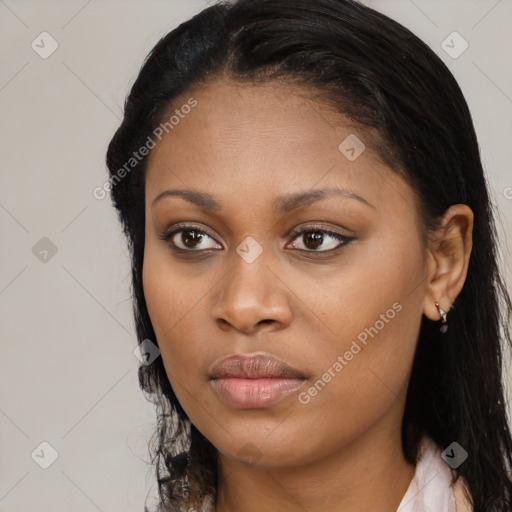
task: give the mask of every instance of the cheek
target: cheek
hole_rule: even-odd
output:
[[[176,267],[169,264],[169,255],[164,251],[154,250],[148,245],[145,254],[143,272],[143,286],[146,303],[151,322],[157,338],[161,355],[167,374],[180,401],[179,384],[186,383],[186,387],[192,389],[205,378],[207,369],[205,361],[211,360],[209,352],[213,343],[211,325],[208,333],[209,316],[207,308],[208,296],[216,282],[205,275],[204,279],[193,279]]]
[[[298,399],[305,406],[319,411],[327,410],[335,404],[341,405],[340,416],[352,422],[358,417],[369,419],[382,413],[404,388],[407,384],[409,374],[412,364],[420,321],[414,307],[396,301],[391,305],[386,304],[381,310],[377,308],[378,314],[372,315],[373,309],[367,313],[368,319],[362,322],[359,327],[350,331],[345,330],[330,347],[321,354],[308,353],[307,357],[315,360],[315,373],[310,385]]]
[[[166,345],[165,340],[174,335],[176,328],[186,315],[191,294],[184,293],[184,283],[181,282],[180,275],[172,270],[169,265],[157,250],[153,250],[147,243],[144,257],[143,274],[143,286],[145,299],[148,311],[162,354],[166,351]]]
[[[423,261],[420,246],[406,248],[399,240],[387,247],[378,248],[362,256],[358,264],[350,265],[350,271],[337,273],[321,283],[309,283],[309,293],[302,296],[311,311],[317,312],[303,323],[303,332],[307,332],[308,324],[315,323],[322,335],[304,353],[304,360],[314,361],[314,378],[310,386],[302,391],[298,398],[312,421],[320,422],[335,435],[356,435],[385,413],[394,401],[405,399],[405,393],[413,360],[417,337],[421,322],[421,311],[423,296]],[[322,420],[326,413],[331,421]],[[315,321],[315,317],[321,317],[322,322]]]
[[[203,284],[205,280],[194,280],[194,287],[190,285],[190,276],[183,272],[182,268],[178,265],[173,264],[170,250],[161,242],[156,242],[147,237],[145,248],[143,270],[142,274],[144,294],[149,314],[156,334],[164,339],[172,334],[176,327],[184,320],[194,307],[207,292],[207,285]]]
[[[145,299],[151,322],[158,340],[160,344],[172,332],[173,328],[185,314],[184,305],[180,292],[179,283],[165,270],[165,266],[158,264],[152,257],[145,258],[143,272],[143,286]]]
[[[283,445],[283,456],[290,439],[296,439],[293,430],[298,435],[308,431],[308,439],[303,457],[308,457],[308,449],[314,445],[316,456],[327,455],[339,447],[352,442],[381,420],[393,423],[398,428],[413,359],[416,339],[420,321],[415,308],[397,300],[394,310],[388,301],[383,301],[383,308],[369,302],[359,326],[342,336],[327,350],[323,350],[321,354],[310,351],[304,355],[306,360],[315,361],[315,374],[306,387],[302,388],[297,396],[296,411],[293,415],[294,422],[286,422],[272,433],[272,442]],[[380,319],[381,312],[389,323]]]

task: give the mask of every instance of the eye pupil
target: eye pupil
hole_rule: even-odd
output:
[[[309,232],[304,234],[305,240],[305,244],[308,248],[313,249],[314,249],[322,245],[324,237],[322,233],[316,232]],[[308,245],[311,241],[312,245]]]
[[[182,241],[183,243],[186,247],[193,248],[200,243],[203,237],[203,234],[202,234],[197,231],[183,231],[182,234]]]

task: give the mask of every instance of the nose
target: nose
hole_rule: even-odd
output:
[[[290,324],[292,317],[286,286],[277,276],[267,263],[262,255],[250,264],[237,255],[234,255],[234,261],[232,271],[225,276],[213,304],[211,313],[219,328],[224,331],[235,330],[248,334],[252,334],[260,331],[274,331],[282,329]]]

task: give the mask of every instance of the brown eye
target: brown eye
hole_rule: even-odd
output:
[[[204,237],[204,234],[197,231],[188,230],[184,230],[177,234],[174,238],[178,235],[178,240],[180,240],[182,244],[186,248],[193,249],[200,244]],[[180,244],[175,244],[178,245]]]
[[[324,234],[317,232],[306,232],[303,236],[304,245],[309,249],[314,250],[321,246],[324,240]]]
[[[158,237],[170,244],[174,248],[182,251],[195,252],[199,252],[203,250],[214,249],[218,249],[222,247],[209,235],[205,231],[191,227],[181,227]]]
[[[347,245],[353,239],[335,232],[323,229],[314,229],[310,228],[294,233],[295,239],[300,243],[294,242],[291,247],[311,252],[325,252],[336,249],[344,245]]]

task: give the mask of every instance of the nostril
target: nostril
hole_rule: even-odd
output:
[[[263,320],[262,320],[259,322],[257,323],[270,323],[274,321],[271,319],[265,319]]]

